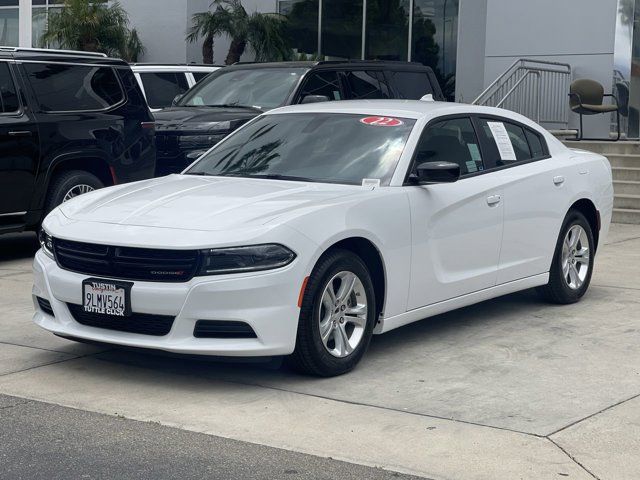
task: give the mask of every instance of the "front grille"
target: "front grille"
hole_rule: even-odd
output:
[[[199,320],[196,323],[193,334],[197,338],[256,338],[256,335],[253,329],[247,323],[236,321],[225,321]]]
[[[120,279],[165,282],[185,282],[194,277],[199,264],[199,255],[197,250],[171,250],[110,246],[77,242],[58,239],[54,239],[53,243],[56,261],[61,268],[79,273]]]
[[[52,307],[49,301],[43,298],[36,296],[36,299],[40,309],[45,313],[51,316],[55,316],[53,312]]]
[[[85,312],[81,305],[73,304],[67,304],[70,312],[76,322],[88,326],[99,328],[124,332],[156,336],[163,336],[169,333],[175,319],[173,316],[149,314],[135,313],[127,317],[114,316]]]

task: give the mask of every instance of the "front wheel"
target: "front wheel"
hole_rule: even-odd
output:
[[[581,212],[572,210],[567,214],[558,239],[554,256],[550,271],[549,284],[538,288],[538,292],[546,299],[554,303],[565,304],[577,302],[586,292],[589,286],[592,274],[595,250],[595,243],[593,233],[590,225],[586,218]]]
[[[350,251],[336,250],[322,257],[309,277],[304,295],[300,313],[295,351],[287,360],[288,364],[296,370],[304,373],[322,376],[334,376],[346,373],[354,368],[367,350],[372,334],[376,318],[376,305],[373,284],[367,268],[361,259]]]

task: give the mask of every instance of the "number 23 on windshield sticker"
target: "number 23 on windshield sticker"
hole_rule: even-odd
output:
[[[370,117],[361,118],[360,122],[364,124],[375,126],[387,127],[391,127],[403,125],[403,123],[400,119],[391,117],[375,116],[368,116]]]

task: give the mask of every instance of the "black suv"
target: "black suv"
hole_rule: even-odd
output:
[[[241,125],[266,110],[285,105],[349,99],[419,99],[431,93],[434,100],[444,100],[441,90],[434,73],[430,68],[417,63],[376,61],[326,61],[322,62],[294,62],[238,64],[220,69],[211,74],[174,102],[174,106],[156,113],[157,176],[181,171],[205,151]]]
[[[0,47],[0,233],[37,228],[45,214],[64,201],[74,196],[105,186],[153,177],[155,162],[153,119],[137,82],[127,63],[92,53]]]

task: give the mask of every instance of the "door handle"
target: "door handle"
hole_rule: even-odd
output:
[[[9,136],[16,137],[29,137],[33,135],[34,134],[30,131],[9,131],[8,134]]]
[[[489,206],[493,206],[497,204],[501,201],[501,196],[499,195],[493,195],[488,197],[487,197],[486,201]]]
[[[558,186],[563,184],[565,180],[565,177],[561,175],[553,177],[553,183]]]

